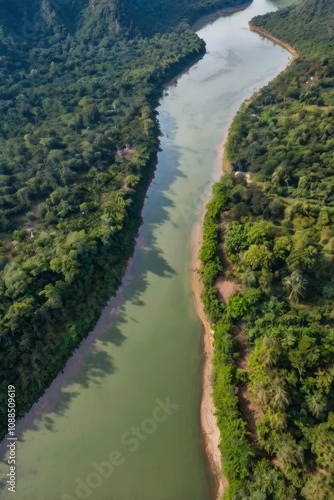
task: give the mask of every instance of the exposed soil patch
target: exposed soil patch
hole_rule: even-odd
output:
[[[126,160],[130,161],[132,159],[136,152],[136,149],[134,148],[129,148],[123,151],[124,157]]]
[[[133,148],[128,145],[125,146],[125,147],[117,149],[116,156],[123,158],[129,161],[132,159],[136,152],[136,148]]]
[[[248,427],[250,433],[249,437],[253,444],[256,444],[257,440],[257,434],[256,423],[261,416],[254,405],[246,384],[241,382],[238,387],[239,408],[240,412]],[[240,329],[235,337],[237,342],[240,356],[236,363],[236,367],[246,373],[249,373],[248,360],[248,340],[246,335]]]
[[[249,370],[248,365],[248,349],[247,345],[248,341],[247,337],[240,329],[235,337],[238,344],[238,349],[240,354],[240,358],[237,360],[236,365],[238,369],[242,369],[244,371],[248,373]]]
[[[256,414],[256,410],[252,404],[248,391],[246,384],[240,384],[238,389],[239,409],[243,419],[244,419],[247,424],[248,429],[250,433],[249,438],[252,442],[252,443],[256,444],[257,440],[257,436],[256,421],[257,421]]]
[[[219,277],[216,282],[215,285],[218,291],[220,297],[222,301],[226,303],[229,298],[237,294],[242,288],[242,286],[234,281],[226,279],[225,277]]]

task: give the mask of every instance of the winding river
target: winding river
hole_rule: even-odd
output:
[[[143,213],[144,224],[141,228],[135,253],[118,294],[105,309],[95,329],[76,352],[44,396],[18,425],[20,440],[17,444],[17,474],[16,500],[209,500],[212,496],[211,482],[200,425],[201,373],[203,362],[202,327],[195,313],[191,283],[192,248],[190,235],[195,222],[200,218],[204,200],[220,169],[221,150],[220,145],[233,116],[243,101],[285,68],[291,56],[279,46],[249,31],[248,22],[253,16],[273,10],[287,1],[254,0],[250,7],[212,22],[197,33],[206,40],[208,52],[205,57],[169,87],[158,109],[163,138],[157,171],[148,193]],[[14,498],[8,491],[3,479],[2,499]],[[2,463],[0,469],[2,479],[8,472],[8,464]]]

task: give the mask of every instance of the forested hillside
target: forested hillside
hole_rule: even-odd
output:
[[[5,429],[7,384],[16,385],[18,414],[22,415],[43,391],[63,365],[72,350],[93,326],[103,305],[120,284],[126,263],[133,251],[135,238],[141,220],[140,213],[146,188],[154,170],[158,143],[158,128],[154,109],[162,92],[163,83],[203,55],[206,47],[189,26],[193,18],[210,9],[239,4],[238,0],[179,1],[115,0],[0,0],[0,112],[2,119],[0,125],[0,306],[1,435]]]
[[[329,500],[334,498],[334,150],[334,48],[333,43],[334,1],[305,0],[294,7],[253,19],[252,24],[268,31],[298,49],[299,57],[289,68],[240,110],[231,127],[227,147],[227,156],[233,172],[224,176],[214,189],[213,199],[209,205],[204,227],[204,243],[201,253],[204,287],[203,300],[215,329],[215,398],[222,437],[221,447],[224,471],[230,481],[225,497],[236,500],[283,499],[310,499]],[[237,282],[238,293],[224,304],[217,289],[216,279],[223,278]]]
[[[319,0],[315,3],[308,0],[303,0],[291,9],[287,8],[273,13],[262,16],[257,16],[252,20],[255,25],[266,29],[279,39],[286,41],[292,45],[301,52],[302,56],[308,58],[314,58],[318,56],[333,56],[334,50],[333,4],[333,0]]]

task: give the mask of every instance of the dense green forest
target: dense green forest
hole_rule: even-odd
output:
[[[159,1],[137,0],[0,0],[0,113],[2,117],[0,128],[0,305],[1,436],[5,432],[7,384],[16,385],[18,417],[22,415],[41,394],[64,364],[70,353],[93,326],[102,308],[121,282],[126,263],[133,251],[145,192],[155,167],[159,133],[155,109],[165,83],[204,54],[206,44],[191,30],[191,21],[213,9],[238,5],[240,0]]]
[[[215,362],[214,395],[221,435],[222,468],[230,483],[224,497],[233,500],[308,499],[331,500],[334,496],[334,192],[334,1],[305,0],[294,7],[253,19],[252,23],[295,47],[300,57],[284,72],[240,110],[231,126],[227,147],[227,155],[232,171],[215,185],[204,222],[204,242],[201,252],[204,305],[215,330]],[[238,283],[238,292],[225,303],[221,299],[216,281],[218,277]]]

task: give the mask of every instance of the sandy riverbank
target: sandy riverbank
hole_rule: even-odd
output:
[[[205,441],[206,452],[213,474],[215,493],[217,500],[221,498],[225,489],[228,484],[226,479],[223,475],[220,450],[219,446],[220,442],[220,433],[217,423],[215,413],[216,411],[213,399],[213,391],[212,382],[213,378],[214,338],[214,332],[206,316],[201,298],[201,294],[203,287],[200,278],[199,272],[201,265],[199,254],[202,243],[202,229],[205,212],[205,207],[211,197],[211,190],[204,204],[200,219],[193,228],[191,240],[193,255],[192,268],[193,272],[192,276],[194,299],[196,312],[203,326],[204,334],[203,342],[204,344],[204,361],[202,377],[203,388],[201,406],[201,425]],[[228,131],[225,131],[223,139],[217,148],[217,161],[213,176],[213,182],[217,181],[223,173],[232,170],[226,154],[225,145],[227,137]],[[274,37],[268,32],[249,23],[250,29],[278,44],[291,53],[293,57],[290,61],[289,65],[299,56],[297,51],[291,46]],[[228,290],[225,286],[223,296],[226,301],[235,291],[233,286]],[[250,99],[242,105],[249,105],[258,93],[258,90]],[[216,19],[212,16],[205,24]]]
[[[216,498],[220,498],[223,492],[227,482],[223,475],[222,471],[221,456],[219,447],[220,439],[220,432],[216,422],[215,409],[212,393],[213,361],[214,353],[214,342],[213,331],[209,322],[206,317],[201,299],[202,285],[197,271],[200,267],[200,261],[198,257],[202,242],[202,226],[199,221],[195,226],[192,234],[193,246],[195,254],[193,261],[193,288],[196,312],[202,323],[204,332],[204,363],[202,376],[203,390],[201,404],[201,425],[205,442],[205,449],[213,475]]]
[[[211,188],[202,207],[200,219],[194,226],[191,238],[191,245],[193,253],[192,268],[192,283],[196,313],[202,323],[204,336],[203,337],[204,361],[202,375],[202,395],[200,415],[202,430],[205,442],[205,449],[213,476],[214,492],[217,499],[221,498],[225,489],[228,484],[226,479],[223,475],[220,448],[220,433],[217,423],[215,414],[216,410],[213,399],[213,390],[212,383],[213,379],[214,337],[214,332],[206,316],[201,298],[201,294],[203,287],[199,272],[201,265],[199,254],[203,242],[202,235],[202,230],[205,213],[205,208],[211,197]],[[227,129],[224,134],[221,142],[216,149],[217,154],[213,176],[213,182],[218,181],[224,171],[228,171],[228,165],[225,165],[225,158],[224,154],[228,131]],[[231,291],[231,296],[234,292],[234,287]]]
[[[275,43],[279,45],[289,52],[290,52],[293,57],[290,62],[289,64],[291,64],[295,59],[299,57],[299,55],[295,48],[287,43],[275,37],[268,31],[262,28],[256,26],[249,22],[249,26],[250,30],[255,32],[259,34],[261,36],[270,40]]]
[[[220,433],[217,423],[215,413],[216,410],[213,399],[213,388],[212,386],[213,374],[214,340],[213,331],[204,311],[204,307],[201,298],[201,294],[203,287],[200,277],[199,272],[201,265],[199,254],[202,243],[202,229],[205,212],[205,208],[211,197],[211,188],[203,205],[200,218],[193,228],[191,239],[191,247],[193,252],[192,267],[192,283],[196,313],[200,320],[203,326],[204,335],[203,339],[204,357],[204,362],[202,376],[202,395],[200,416],[202,430],[205,442],[205,449],[211,469],[213,473],[213,481],[216,498],[221,498],[225,488],[228,484],[226,479],[223,475],[220,450],[219,446],[220,442]],[[222,173],[222,166],[224,154],[224,148],[227,137],[227,130],[222,141],[216,149],[217,157],[213,177],[213,182],[218,181]]]

